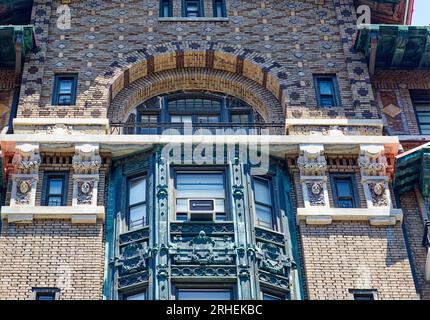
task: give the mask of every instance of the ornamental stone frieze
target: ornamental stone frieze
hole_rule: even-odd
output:
[[[368,208],[381,207],[391,207],[391,200],[388,182],[389,180],[387,173],[388,164],[385,155],[385,149],[383,145],[362,145],[360,148],[360,154],[358,159],[358,163],[361,170],[361,178]]]
[[[101,166],[101,158],[99,154],[99,148],[98,144],[75,144],[75,154],[72,160],[72,165],[74,170],[73,181],[73,197],[72,206],[97,206],[97,199],[99,176],[99,170]]]
[[[329,202],[326,173],[327,167],[327,162],[324,153],[324,145],[300,145],[300,155],[297,162],[300,172],[300,179],[302,186],[304,203],[306,208],[311,207],[329,207]]]

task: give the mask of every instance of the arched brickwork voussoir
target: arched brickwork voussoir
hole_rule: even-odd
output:
[[[223,71],[209,69],[189,68],[187,69],[178,69],[159,72],[149,76],[140,79],[123,89],[112,101],[108,110],[108,117],[111,122],[125,122],[134,108],[141,103],[155,96],[183,90],[188,91],[198,90],[199,91],[207,91],[221,93],[236,97],[244,101],[254,108],[263,118],[266,122],[279,121],[283,118],[284,114],[282,107],[276,97],[266,89],[255,82],[243,76]]]
[[[190,68],[219,70],[244,77],[255,82],[271,93],[278,101],[285,111],[287,81],[287,69],[279,63],[254,51],[238,46],[233,46],[216,42],[199,41],[201,42],[174,42],[147,47],[128,53],[121,58],[114,61],[95,79],[94,83],[87,92],[87,100],[100,108],[102,114],[106,115],[112,100],[125,88],[140,79],[161,72],[168,70]]]

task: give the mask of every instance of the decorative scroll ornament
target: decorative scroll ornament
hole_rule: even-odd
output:
[[[273,274],[277,274],[283,276],[288,276],[287,267],[291,266],[291,262],[289,258],[284,255],[281,248],[273,244],[269,243],[258,243],[257,247],[256,247],[259,269],[267,271]]]
[[[325,172],[327,168],[327,162],[325,157],[323,148],[315,147],[317,148],[310,147],[308,148],[302,149],[297,163],[300,170],[301,175],[306,176],[321,176],[325,175]]]
[[[101,166],[101,158],[99,154],[99,149],[98,145],[85,144],[83,145],[75,145],[75,155],[73,156],[72,163],[75,173],[84,174],[97,174]]]
[[[13,158],[12,163],[15,169],[16,173],[29,174],[37,174],[38,170],[41,163],[41,158],[39,152],[39,146],[31,144],[17,144],[14,157]]]
[[[372,146],[368,147],[365,147],[361,149],[360,155],[358,159],[358,163],[361,169],[362,175],[367,176],[386,176],[386,172],[388,165],[386,157],[384,155],[384,148],[379,146]]]

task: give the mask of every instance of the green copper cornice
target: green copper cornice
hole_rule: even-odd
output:
[[[16,54],[17,46],[21,47],[21,54],[23,58],[26,54],[34,48],[35,44],[35,39],[34,35],[33,26],[28,25],[26,26],[0,26],[0,67],[14,67],[16,60]]]
[[[358,33],[355,45],[356,50],[363,52],[368,60],[371,73],[373,68],[388,69],[430,69],[430,27],[395,25],[365,25]]]
[[[401,194],[412,190],[419,184],[423,197],[427,199],[430,195],[430,144],[427,144],[419,148],[418,148],[411,152],[407,153],[403,156],[401,155],[397,157],[394,181],[394,186],[397,192]]]

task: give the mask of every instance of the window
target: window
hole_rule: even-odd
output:
[[[225,190],[225,181],[224,172],[177,172],[176,177],[176,220],[181,221],[191,220],[198,221],[223,221],[227,220]]]
[[[203,4],[201,0],[183,0],[183,16],[186,17],[192,17],[190,18],[198,17],[202,17],[204,16],[203,12]]]
[[[32,289],[33,293],[33,300],[48,301],[58,300],[59,298],[59,292],[60,290],[56,288],[34,288]]]
[[[275,292],[277,293],[268,290],[264,290],[261,292],[262,300],[272,301],[285,300],[286,296],[286,295],[281,293]]]
[[[123,296],[123,300],[137,301],[138,300],[147,300],[146,295],[146,291],[142,291],[140,292],[136,292],[128,294],[124,294]]]
[[[375,290],[350,290],[350,292],[352,295],[352,299],[355,300],[362,300],[364,301],[377,300],[377,291]]]
[[[264,227],[270,229],[275,229],[275,223],[273,206],[273,202],[271,192],[271,184],[270,180],[259,178],[254,178],[254,197],[255,201],[256,221],[257,226]]]
[[[412,101],[415,109],[417,121],[420,129],[420,133],[424,135],[430,135],[430,90],[411,90],[410,92]]]
[[[315,76],[314,81],[316,89],[317,99],[318,106],[327,107],[333,107],[340,106],[340,100],[338,86],[336,76]]]
[[[140,131],[137,133],[142,134],[158,134],[158,130],[157,125],[159,121],[159,117],[158,114],[141,114],[140,113],[139,118],[141,125]]]
[[[147,217],[147,208],[146,204],[147,200],[146,185],[146,177],[139,177],[128,180],[128,224],[129,230],[137,229],[145,226],[148,224]]]
[[[199,288],[193,289],[177,288],[176,291],[176,299],[179,300],[233,300],[233,289],[215,289],[217,288],[211,289]]]
[[[161,0],[160,3],[160,17],[171,17],[173,16],[172,12],[173,10],[172,0]]]
[[[44,205],[49,206],[65,206],[67,198],[67,177],[68,177],[67,173],[46,173],[45,176],[45,188],[44,186],[45,193],[44,200]]]
[[[72,74],[70,75],[56,75],[54,82],[54,88],[52,104],[55,105],[74,105],[76,102],[77,74]]]
[[[227,16],[226,11],[225,0],[213,0],[213,3],[214,17],[225,17]]]
[[[358,198],[356,189],[354,187],[354,182],[355,180],[352,175],[343,175],[339,176],[332,176],[333,195],[334,203],[337,208],[354,208],[358,207]]]

